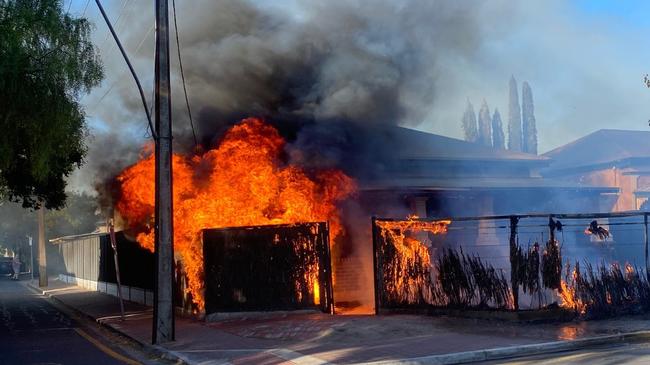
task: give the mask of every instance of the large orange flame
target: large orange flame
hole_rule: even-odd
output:
[[[298,166],[282,164],[281,158],[285,142],[276,129],[257,118],[250,118],[242,121],[227,132],[219,146],[201,155],[189,156],[173,155],[174,249],[181,257],[189,279],[189,290],[195,303],[200,309],[204,308],[202,254],[199,233],[202,229],[239,226],[294,223],[316,221],[329,221],[332,242],[343,230],[336,204],[352,194],[356,188],[356,182],[339,170],[319,170],[309,175]],[[137,240],[142,246],[152,251],[154,247],[153,217],[154,213],[154,157],[150,152],[136,163],[123,171],[118,177],[121,187],[121,195],[115,207],[129,225],[142,228]]]

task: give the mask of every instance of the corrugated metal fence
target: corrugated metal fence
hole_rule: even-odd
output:
[[[94,290],[98,290],[113,295],[117,295],[116,274],[110,238],[107,233],[101,233],[59,238],[51,241],[59,246],[59,252],[63,261],[64,271],[59,274],[63,280],[72,283]],[[117,232],[116,236],[123,295],[124,299],[146,304],[151,304],[154,285],[155,265],[153,253],[139,246],[137,242],[130,239],[122,232]]]

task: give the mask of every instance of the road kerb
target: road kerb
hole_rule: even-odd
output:
[[[603,345],[650,340],[650,331],[640,331],[627,333],[590,337],[581,339],[541,343],[497,348],[454,353],[433,355],[399,360],[390,360],[370,362],[364,362],[363,365],[387,365],[391,364],[410,365],[440,365],[459,364],[476,362],[508,359],[536,355],[546,354],[570,351],[588,348]]]

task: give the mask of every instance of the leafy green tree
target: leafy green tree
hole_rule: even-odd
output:
[[[86,19],[73,17],[63,11],[62,1],[53,0],[0,0],[0,189],[1,197],[22,203],[22,207],[37,207],[43,204],[50,209],[59,209],[65,205],[65,177],[82,164],[86,151],[83,138],[87,135],[84,110],[79,101],[80,96],[99,84],[104,74],[97,50],[90,40],[91,25]]]

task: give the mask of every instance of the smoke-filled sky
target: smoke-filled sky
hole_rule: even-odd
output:
[[[462,139],[460,121],[468,97],[477,109],[485,98],[492,112],[496,106],[507,121],[508,81],[512,74],[519,82],[528,81],[533,91],[540,151],[544,152],[602,128],[647,130],[650,117],[650,91],[643,86],[643,75],[650,72],[650,53],[644,35],[648,34],[650,4],[644,1],[480,1],[427,1],[352,0],[313,1],[177,0],[180,39],[190,101],[201,139],[206,143],[227,124],[249,115],[290,120],[307,119],[324,124],[332,120],[401,125]],[[105,63],[106,78],[101,87],[82,99],[88,113],[92,137],[89,143],[88,164],[71,179],[72,188],[89,190],[96,174],[111,173],[136,158],[139,147],[146,142],[146,121],[135,85],[93,1],[71,0],[70,13],[87,16],[97,26],[93,35]],[[150,100],[153,76],[153,1],[125,0],[103,1],[135,65]],[[188,145],[189,129],[175,53],[172,53],[175,134],[180,145]]]

